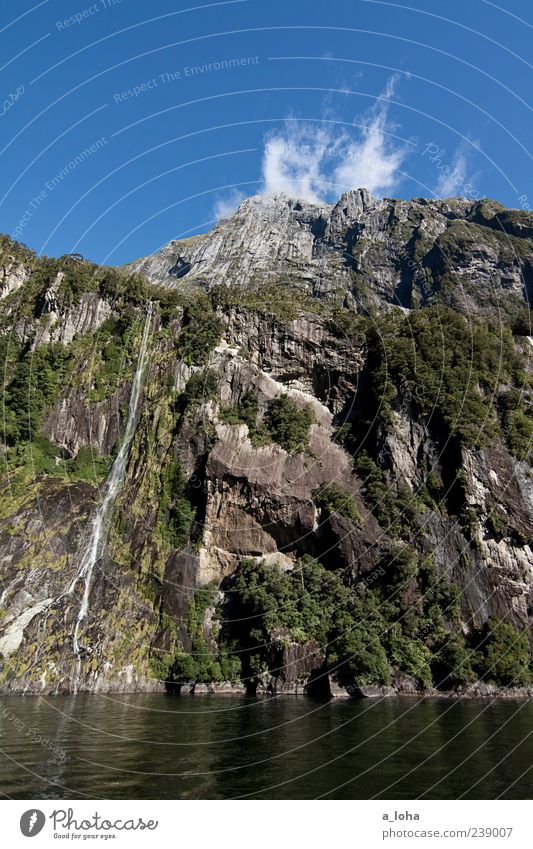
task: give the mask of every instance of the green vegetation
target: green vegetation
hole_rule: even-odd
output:
[[[458,258],[464,255],[475,254],[483,245],[495,249],[499,252],[502,263],[513,264],[516,258],[528,256],[531,249],[527,241],[512,234],[514,227],[519,221],[508,216],[509,232],[503,232],[503,218],[499,216],[501,225],[493,218],[491,228],[469,221],[457,220],[453,221],[438,239],[437,244],[442,256],[442,264],[452,268],[457,264]],[[529,227],[531,227],[531,222],[529,218]]]
[[[493,681],[502,686],[528,686],[531,682],[529,649],[527,629],[519,630],[493,616],[486,624],[481,633],[482,643],[477,665],[477,670],[484,680]]]
[[[428,484],[417,493],[413,493],[407,485],[398,484],[392,487],[386,474],[370,456],[366,451],[362,451],[355,457],[355,467],[362,484],[362,490],[366,501],[372,509],[373,514],[382,527],[393,537],[408,537],[411,531],[417,530],[419,517],[425,510],[427,505],[436,506],[432,500],[430,487],[437,487],[435,476],[428,478]]]
[[[255,429],[258,411],[257,397],[253,391],[248,391],[234,407],[222,409],[220,412],[221,419],[228,424],[239,424],[243,423],[247,425],[250,430]]]
[[[87,343],[92,344],[93,357],[90,375],[94,386],[89,393],[89,401],[100,402],[112,396],[117,390],[121,380],[130,379],[133,375],[137,357],[139,338],[143,328],[144,317],[140,317],[132,308],[123,311],[120,317],[107,319],[93,336],[92,340],[86,339]],[[78,346],[83,347],[84,340],[79,340]]]
[[[154,657],[151,662],[152,675],[171,684],[183,684],[192,682],[203,683],[211,683],[221,681],[237,681],[241,672],[241,665],[238,656],[228,654],[224,649],[220,649],[213,640],[211,645],[206,640],[204,632],[206,614],[209,609],[215,609],[217,590],[213,585],[207,585],[197,590],[189,606],[188,632],[191,640],[191,651],[187,652],[181,647],[164,660]]]
[[[410,319],[390,328],[391,332],[372,341],[372,354],[375,358],[373,376],[376,381],[373,387],[374,395],[384,400],[378,415],[386,422],[391,421],[392,403],[397,396],[410,395],[422,416],[435,418],[437,426],[441,424],[464,445],[482,447],[496,434],[496,418],[494,410],[487,395],[496,388],[501,360],[500,342],[481,326],[477,328],[473,339],[466,321],[455,312],[441,308],[414,313]]]
[[[215,305],[226,306],[240,306],[263,314],[270,315],[282,322],[290,322],[296,319],[303,313],[320,314],[327,314],[329,308],[317,300],[307,295],[299,289],[287,283],[267,284],[262,281],[260,286],[217,286],[213,291],[211,296]]]
[[[470,317],[468,321],[455,311],[442,305],[411,312],[408,317],[393,315],[380,317],[367,327],[368,346],[367,367],[356,398],[358,413],[357,420],[351,428],[343,427],[339,435],[348,449],[352,451],[366,433],[370,435],[370,446],[379,428],[394,426],[394,413],[405,404],[442,442],[451,439],[460,447],[483,448],[501,433],[513,453],[520,458],[527,457],[528,443],[533,433],[532,380],[523,370],[523,358],[517,350],[510,328],[493,321]]]
[[[23,442],[10,452],[10,458],[15,468],[22,467],[23,474],[19,476],[23,479],[26,471],[32,476],[40,474],[61,474],[59,451],[57,447],[47,439],[38,435],[32,442]]]
[[[194,412],[200,405],[208,401],[216,398],[216,393],[218,384],[218,380],[216,372],[210,369],[202,369],[192,374],[187,383],[184,390],[178,398],[178,408],[182,414]]]
[[[8,445],[14,445],[20,442],[30,440],[39,433],[44,411],[57,397],[63,385],[72,360],[71,354],[64,346],[57,344],[42,346],[33,351],[29,350],[21,352],[17,362],[9,362],[10,354],[7,340],[2,338],[3,373],[11,371],[11,378],[7,383],[4,393],[5,427],[5,437]]]
[[[179,649],[173,656],[167,667],[159,671],[162,673],[163,680],[178,684],[192,682],[196,680],[197,670],[194,658],[189,654]]]
[[[442,682],[443,689],[450,689],[462,685],[472,683],[475,679],[474,664],[477,656],[475,652],[467,647],[464,640],[461,636],[450,634],[442,641],[438,653],[432,658],[432,672],[437,687]]]
[[[265,425],[270,435],[271,439],[291,454],[302,452],[308,448],[309,430],[315,419],[311,408],[307,406],[300,408],[292,399],[284,394],[270,403],[265,419]]]
[[[517,238],[518,230],[523,227],[522,236],[528,231],[531,237],[531,221],[524,227],[525,221],[520,219],[521,212],[509,210],[510,215],[494,215],[490,218],[486,217],[487,209],[475,211],[476,221],[454,220],[435,242],[425,240],[425,256],[418,255],[417,259],[424,265],[434,281],[435,292],[431,300],[448,305],[459,312],[469,311],[468,303],[471,299],[478,309],[497,315],[499,320],[511,327],[525,318],[529,311],[523,300],[511,292],[502,293],[498,287],[494,287],[484,280],[483,276],[478,279],[472,274],[464,275],[458,271],[463,265],[468,266],[475,255],[486,252],[488,270],[493,262],[490,256],[497,256],[496,264],[503,270],[515,268],[528,260],[531,255],[531,242],[526,238]],[[514,218],[514,212],[518,212],[518,218]]]
[[[109,456],[99,456],[91,446],[83,446],[72,460],[64,461],[62,464],[66,471],[68,477],[92,483],[97,483],[103,480],[106,476],[112,462],[113,458]]]
[[[331,514],[338,514],[349,519],[355,524],[361,524],[362,521],[353,495],[334,483],[326,483],[312,494],[317,506],[322,509],[326,510]]]
[[[315,421],[314,415],[310,407],[306,406],[302,408],[286,395],[282,395],[270,403],[263,420],[258,422],[258,409],[257,398],[254,392],[250,391],[233,407],[220,410],[220,415],[222,420],[229,424],[238,424],[243,423],[248,426],[250,440],[255,447],[260,447],[271,442],[277,443],[289,453],[293,454],[306,451],[308,447],[310,425]]]
[[[270,442],[271,438],[269,430],[265,423],[261,422],[258,423],[258,410],[257,395],[252,391],[248,391],[237,404],[230,408],[222,409],[220,412],[221,419],[228,424],[239,424],[243,423],[247,425],[249,438],[254,447],[260,447]]]
[[[519,459],[530,459],[533,442],[533,420],[531,400],[524,392],[517,389],[511,389],[501,394],[499,400],[503,436],[511,452]]]
[[[216,316],[210,300],[204,295],[198,295],[195,300],[186,307],[184,315],[184,324],[176,343],[178,356],[190,365],[203,365],[207,362],[210,353],[219,342],[223,334],[224,326],[221,320]]]
[[[347,585],[342,573],[328,571],[314,559],[305,557],[296,563],[294,570],[282,572],[280,568],[249,560],[243,561],[227,591],[223,625],[219,640],[221,646],[239,646],[242,652],[243,672],[248,679],[267,671],[276,672],[280,647],[289,642],[317,642],[325,653],[326,667],[343,686],[390,683],[391,666],[414,677],[424,686],[434,684],[449,688],[472,679],[471,653],[461,635],[452,635],[450,629],[458,626],[459,600],[457,588],[445,580],[438,580],[431,560],[418,558],[413,550],[405,546],[384,557],[371,573],[354,585]]]
[[[0,243],[0,253],[3,262],[8,262],[12,256],[16,262],[22,262],[31,274],[22,288],[11,293],[4,301],[7,306],[16,305],[19,316],[34,317],[43,305],[45,292],[54,284],[54,298],[63,309],[77,305],[84,294],[91,293],[111,301],[118,310],[127,306],[144,306],[153,296],[158,294],[158,289],[150,284],[139,274],[133,274],[114,268],[97,265],[84,259],[78,255],[66,255],[55,259],[44,256],[38,257],[32,252],[20,245],[6,243],[4,238]]]
[[[186,482],[179,461],[171,460],[163,469],[161,476],[161,487],[158,504],[158,523],[159,531],[163,539],[173,548],[180,548],[187,544],[189,540],[191,527],[195,514],[194,510],[186,494]]]
[[[334,336],[354,339],[362,344],[366,341],[367,323],[365,318],[349,309],[340,307],[336,307],[331,310],[331,316],[326,323],[329,330]]]
[[[11,482],[22,484],[40,474],[54,475],[65,480],[79,480],[94,484],[99,484],[105,479],[113,459],[109,456],[101,456],[90,446],[82,446],[73,459],[65,459],[61,456],[60,448],[43,436],[37,436],[30,442],[22,442],[10,451],[9,458],[12,468],[16,470],[15,475]]]
[[[101,457],[89,446],[83,446],[74,459],[65,459],[59,448],[42,435],[42,424],[47,412],[69,386],[87,387],[91,380],[93,388],[86,393],[90,401],[100,401],[109,396],[118,389],[120,379],[131,379],[136,358],[138,337],[142,324],[134,310],[125,307],[120,317],[107,319],[96,333],[79,336],[68,347],[58,343],[43,344],[34,349],[14,344],[9,337],[0,337],[0,363],[4,376],[3,404],[5,427],[4,431],[9,467],[17,470],[17,480],[21,481],[38,474],[45,474],[97,483],[106,476],[112,457]]]
[[[22,243],[15,241],[6,234],[0,234],[0,262],[3,264],[13,261],[22,263],[29,262],[36,259],[35,253],[29,248]]]

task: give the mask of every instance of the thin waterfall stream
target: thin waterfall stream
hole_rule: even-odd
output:
[[[147,349],[153,309],[149,303],[129,402],[128,418],[122,442],[118,453],[112,465],[105,484],[105,495],[94,517],[89,543],[76,574],[65,594],[72,595],[77,584],[83,580],[84,586],[82,600],[77,616],[73,637],[73,650],[78,660],[76,676],[74,684],[75,693],[81,669],[81,660],[84,650],[79,641],[80,629],[88,611],[91,583],[95,565],[104,553],[112,510],[117,497],[123,486],[132,441],[136,430],[147,362]]]

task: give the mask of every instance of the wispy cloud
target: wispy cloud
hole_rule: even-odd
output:
[[[446,168],[440,172],[435,191],[438,197],[447,197],[455,195],[470,194],[468,190],[472,188],[472,182],[468,176],[468,167],[467,156],[464,150],[458,149],[454,155],[451,164]]]
[[[240,191],[234,189],[227,194],[217,198],[213,207],[213,219],[218,220],[231,216],[237,209],[240,204],[245,198],[245,194]]]
[[[270,134],[266,141],[262,164],[262,175],[265,195],[281,192],[310,201],[318,202],[328,194],[328,179],[323,170],[323,161],[328,147],[335,144],[329,129],[306,122],[302,124],[295,119],[287,119],[283,131]]]
[[[436,181],[434,185],[433,194],[437,197],[461,196],[471,199],[479,199],[479,192],[475,187],[475,182],[478,174],[472,172],[471,161],[472,150],[480,150],[479,141],[469,140],[470,144],[462,143],[454,151],[450,153],[436,142],[428,142],[422,152],[422,156],[427,157],[428,161],[437,172]]]
[[[281,131],[270,133],[266,140],[262,166],[262,176],[265,194],[280,192],[316,202],[330,199],[347,190],[364,187],[377,196],[392,190],[401,180],[400,168],[408,152],[407,146],[391,136],[393,127],[389,119],[389,101],[394,91],[397,79],[391,78],[382,94],[371,109],[356,122],[359,126],[350,132],[344,127],[337,131],[335,121],[315,123],[301,122],[294,118],[288,119]]]
[[[401,180],[400,168],[408,152],[406,145],[391,141],[388,114],[389,105],[388,101],[394,92],[396,81],[394,77],[388,82],[384,92],[364,121],[360,139],[349,143],[348,154],[335,170],[334,174],[335,180],[342,191],[365,186],[372,194],[381,195],[392,190]]]

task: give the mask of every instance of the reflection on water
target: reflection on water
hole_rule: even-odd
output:
[[[6,697],[0,702],[0,791],[11,798],[289,798],[434,798],[531,798],[531,785],[533,708],[529,701],[454,701],[443,699],[396,699],[322,702],[296,697],[253,699],[226,697],[176,697],[160,694],[120,696]]]

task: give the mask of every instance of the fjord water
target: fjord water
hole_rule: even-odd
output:
[[[456,799],[531,798],[533,706],[530,701],[490,700],[407,699],[315,701],[301,697],[246,698],[205,696],[181,697],[162,694],[135,695],[81,695],[49,697],[4,697],[0,704],[0,792],[7,798],[140,798],[185,799],[256,798],[270,799],[351,798],[433,798]]]

